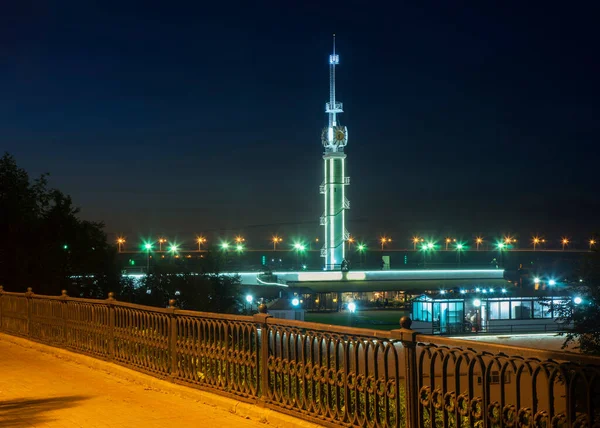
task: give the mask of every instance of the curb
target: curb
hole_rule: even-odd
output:
[[[174,394],[182,398],[188,399],[215,407],[219,407],[243,418],[253,420],[276,427],[295,428],[317,428],[322,426],[280,413],[276,411],[253,404],[243,402],[216,394],[173,383],[166,380],[156,378],[116,364],[84,355],[29,340],[24,338],[13,336],[0,332],[0,340],[47,354],[67,361],[86,366],[91,369],[104,372],[115,377],[148,387],[159,392]]]

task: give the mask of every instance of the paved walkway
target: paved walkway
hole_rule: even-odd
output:
[[[158,382],[168,382],[155,380],[148,386],[112,375],[102,370],[102,365],[91,369],[85,364],[70,361],[61,356],[31,348],[0,335],[0,427],[83,427],[88,428],[103,427],[209,427],[264,427],[272,426],[231,413],[224,408],[212,406],[156,387]]]

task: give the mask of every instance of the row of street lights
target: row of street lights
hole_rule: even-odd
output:
[[[497,249],[503,250],[507,250],[518,242],[516,238],[508,236],[496,242]],[[467,249],[466,244],[457,240],[456,238],[445,238],[444,242],[446,251],[450,250],[452,246],[459,250]],[[412,238],[413,248],[416,251],[418,247],[422,248],[425,245],[430,245],[437,246],[436,241],[427,241],[423,238],[416,236]],[[351,235],[346,241],[348,251],[356,244],[357,251],[362,252],[367,249],[366,244],[357,242]],[[546,243],[546,239],[538,236],[533,236],[531,242],[535,252],[537,247]],[[244,237],[237,235],[234,240],[237,250],[242,252],[246,241]],[[392,240],[391,237],[383,236],[379,238],[382,252],[387,244],[391,244]],[[273,250],[277,252],[277,246],[283,242],[283,238],[276,235],[271,240],[273,246]],[[202,245],[207,243],[207,239],[203,236],[199,236],[195,239],[198,246],[198,251],[202,251]],[[568,238],[564,237],[560,241],[563,251],[572,243]],[[118,251],[121,252],[126,241],[123,237],[119,237],[116,242],[118,246]],[[474,241],[478,252],[484,241],[483,237],[476,237]],[[159,247],[159,251],[162,251],[162,245],[168,243],[168,239],[160,237],[157,241]],[[593,250],[598,242],[593,238],[588,240],[589,250]],[[227,250],[230,245],[228,241],[223,241],[220,245],[222,249]],[[297,250],[299,243],[294,243],[292,247]],[[315,244],[319,242],[319,238],[315,238]],[[302,244],[306,248],[306,244]]]

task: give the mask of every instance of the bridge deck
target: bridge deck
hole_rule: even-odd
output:
[[[112,364],[73,354],[73,359],[63,351],[0,334],[0,427],[141,427],[146,428],[171,426],[184,427],[212,426],[219,427],[265,427],[264,421],[246,419],[226,408],[203,403],[196,398],[179,394],[172,388],[186,388],[136,373],[135,382],[112,372]],[[293,421],[284,424],[294,426],[293,418],[281,416]],[[284,425],[268,420],[270,426]],[[302,421],[303,426],[316,426]]]

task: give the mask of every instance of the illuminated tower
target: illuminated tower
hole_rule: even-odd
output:
[[[319,223],[324,226],[324,246],[321,250],[321,256],[325,258],[325,270],[331,270],[339,269],[342,262],[345,258],[345,242],[349,235],[345,227],[345,211],[351,206],[345,196],[345,186],[349,184],[349,178],[345,174],[345,157],[344,148],[347,143],[347,128],[338,123],[337,114],[342,113],[343,109],[342,103],[336,101],[335,94],[335,68],[339,63],[339,56],[335,52],[335,34],[333,40],[333,54],[329,56],[330,74],[330,89],[329,100],[326,104],[325,110],[329,118],[329,126],[322,131],[322,142],[325,149],[323,157],[324,163],[324,180],[319,192],[324,195],[324,212]]]

